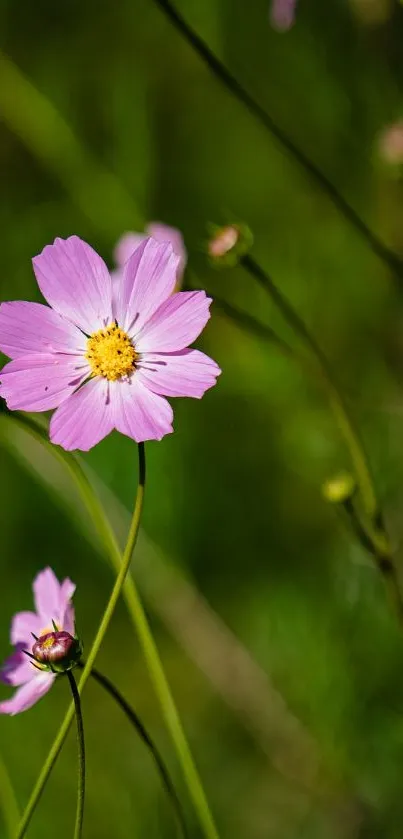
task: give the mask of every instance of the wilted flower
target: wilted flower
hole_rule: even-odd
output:
[[[118,241],[115,247],[114,256],[117,269],[111,273],[113,286],[113,291],[119,287],[116,284],[120,282],[123,276],[123,270],[124,266],[134,251],[147,237],[151,237],[157,241],[171,244],[173,251],[179,258],[176,274],[177,276],[177,281],[174,291],[180,290],[183,275],[187,261],[187,253],[181,232],[177,229],[164,224],[160,222],[151,222],[146,228],[146,233],[129,232],[125,233]]]
[[[56,677],[53,671],[43,669],[25,653],[29,652],[34,657],[34,649],[51,635],[69,636],[77,646],[77,639],[74,638],[74,610],[71,601],[76,586],[67,578],[60,584],[52,569],[48,567],[39,573],[33,583],[33,592],[36,612],[28,611],[17,613],[12,620],[10,642],[16,649],[0,670],[0,678],[4,683],[18,688],[13,697],[0,704],[0,713],[14,715],[30,708],[50,689]],[[49,644],[48,649],[55,645]],[[57,633],[53,627],[57,626]],[[50,662],[42,662],[46,665]]]
[[[18,301],[0,304],[0,349],[13,359],[0,373],[0,392],[11,410],[44,411],[57,408],[50,422],[50,439],[68,450],[79,449],[87,451],[115,429],[139,442],[151,439],[159,440],[172,431],[173,410],[163,395],[200,397],[215,383],[220,370],[214,361],[199,351],[187,348],[196,339],[208,321],[211,299],[202,291],[173,293],[180,259],[173,251],[171,245],[147,238],[138,246],[125,265],[117,299],[113,302],[111,277],[101,257],[87,244],[75,235],[66,240],[57,239],[32,261],[40,290],[52,308],[41,304]]]
[[[286,31],[291,28],[295,21],[296,0],[272,0],[270,8],[270,22],[274,28],[280,31]]]

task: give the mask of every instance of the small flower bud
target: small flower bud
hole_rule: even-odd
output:
[[[32,656],[43,670],[49,670],[55,673],[63,673],[72,669],[80,660],[82,653],[82,646],[80,640],[65,631],[53,631],[40,636],[35,642],[32,648]]]
[[[343,472],[328,480],[323,484],[322,491],[324,496],[327,501],[334,504],[341,504],[351,498],[355,490],[355,481],[352,475],[346,472]]]
[[[378,151],[382,162],[390,166],[400,166],[403,162],[403,120],[401,119],[385,127],[378,140]]]
[[[231,224],[220,227],[214,225],[210,225],[210,237],[207,244],[207,252],[212,262],[216,265],[221,265],[232,266],[237,264],[242,256],[248,251],[252,244],[253,238],[251,231],[245,225],[235,224]]]

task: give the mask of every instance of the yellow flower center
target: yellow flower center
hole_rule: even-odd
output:
[[[56,642],[56,639],[53,637],[51,636],[42,642],[42,648],[44,649],[48,649],[52,647]]]
[[[93,376],[102,376],[109,380],[116,380],[133,372],[138,355],[128,335],[114,323],[88,337],[86,357],[89,362]]]

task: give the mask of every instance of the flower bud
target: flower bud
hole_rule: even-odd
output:
[[[220,227],[214,225],[210,225],[210,237],[207,244],[207,252],[212,262],[216,265],[223,265],[232,266],[237,264],[242,256],[248,251],[252,244],[253,240],[252,234],[247,226],[238,224],[230,224]]]
[[[80,660],[82,653],[82,645],[79,639],[71,635],[65,631],[53,631],[45,634],[36,639],[32,649],[32,656],[38,664],[44,670],[49,670],[55,673],[63,673],[72,669]]]
[[[322,491],[325,498],[329,503],[339,504],[343,503],[353,496],[355,489],[355,481],[352,475],[346,472],[343,472],[330,479],[329,479],[323,484]]]

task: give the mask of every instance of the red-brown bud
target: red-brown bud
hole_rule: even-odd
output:
[[[32,655],[36,662],[45,670],[50,670],[56,673],[62,673],[71,669],[77,664],[81,657],[82,653],[82,646],[80,641],[65,631],[53,631],[45,634],[36,639],[32,649]]]

